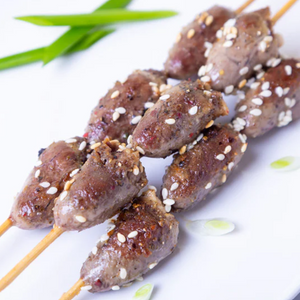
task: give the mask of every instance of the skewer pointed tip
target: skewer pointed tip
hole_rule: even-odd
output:
[[[61,300],[70,300],[74,298],[74,297],[80,293],[81,289],[84,285],[85,284],[83,280],[81,279],[79,279],[70,289],[68,292],[64,293],[60,299]]]

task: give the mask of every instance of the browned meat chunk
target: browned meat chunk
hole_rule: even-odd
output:
[[[173,162],[167,169],[163,179],[162,193],[162,197],[167,210],[177,211],[181,211],[192,207],[196,204],[201,201],[215,188],[225,183],[227,178],[240,161],[247,146],[244,136],[235,131],[228,125],[218,125],[204,131],[204,135],[200,141],[193,148],[182,155],[175,155]]]
[[[164,88],[166,85],[166,76],[161,72],[152,70],[142,71],[138,70],[131,74],[124,83],[118,81],[115,85],[104,97],[100,99],[99,103],[93,110],[87,127],[85,136],[87,136],[88,140],[97,142],[103,140],[107,137],[111,139],[116,139],[121,142],[125,142],[127,138],[133,131],[140,118],[142,117],[146,109],[155,103],[159,97],[159,87]]]
[[[122,211],[116,222],[116,227],[108,233],[109,239],[106,241],[98,243],[96,251],[92,252],[83,265],[81,272],[81,277],[85,283],[90,288],[89,292],[103,292],[112,289],[117,289],[121,286],[134,280],[149,271],[163,259],[172,253],[177,243],[178,237],[178,223],[173,215],[166,213],[164,208],[160,201],[156,196],[154,191],[149,190],[135,201],[133,205],[130,209]]]
[[[222,97],[221,93],[211,90],[210,86],[197,80],[196,82],[184,81],[167,91],[153,107],[148,110],[136,128],[133,134],[133,147],[139,147],[142,153],[150,157],[166,157],[195,139],[205,127],[212,125],[214,119],[220,116],[228,114],[228,109]]]
[[[178,34],[176,41],[169,53],[169,57],[165,63],[165,70],[169,77],[180,79],[187,79],[192,76],[197,74],[200,67],[206,63],[208,50],[216,40],[216,33],[223,25],[227,20],[235,17],[235,13],[229,9],[219,6],[213,6],[213,7],[197,16],[195,20],[182,29],[181,33]]]
[[[65,141],[60,141],[52,144],[40,154],[38,162],[28,177],[22,190],[15,200],[10,217],[14,225],[23,229],[34,229],[47,227],[53,225],[54,221],[53,213],[54,199],[63,191],[65,183],[72,176],[72,172],[82,166],[86,159],[86,143],[84,138],[76,137]]]
[[[225,24],[222,31],[219,32],[220,39],[214,44],[208,56],[206,66],[201,70],[199,75],[204,75],[201,80],[206,82],[210,82],[213,89],[230,93],[233,89],[233,87],[242,86],[246,79],[250,78],[254,71],[254,68],[258,65],[265,65],[270,58],[278,56],[278,48],[280,45],[280,40],[277,35],[273,34],[270,18],[270,14],[269,7],[261,10],[238,16],[237,18],[228,20]]]
[[[101,223],[119,212],[119,210],[129,203],[147,183],[146,176],[142,165],[139,159],[139,153],[130,149],[120,150],[118,141],[104,141],[101,145],[95,148],[91,155],[78,173],[73,177],[74,181],[68,190],[57,199],[54,210],[55,224],[59,227],[68,231],[75,230],[81,231]]]
[[[254,83],[254,88],[249,90],[246,94],[245,99],[239,102],[236,108],[236,117],[233,123],[236,130],[244,133],[248,136],[254,138],[264,134],[276,126],[280,127],[288,125],[293,120],[300,118],[300,63],[293,59],[285,59],[277,66],[268,70],[261,79]],[[276,60],[272,59],[269,64]]]

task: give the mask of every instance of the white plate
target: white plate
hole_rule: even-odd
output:
[[[99,295],[93,295],[83,291],[77,299],[99,299],[108,300],[131,299],[137,289],[146,283],[155,284],[152,300],[174,299],[231,300],[290,300],[300,289],[300,234],[299,217],[300,213],[299,182],[300,170],[288,173],[276,173],[269,170],[269,163],[281,157],[291,155],[300,156],[299,120],[286,128],[276,129],[263,137],[250,142],[245,156],[238,169],[230,178],[226,184],[195,209],[178,216],[183,227],[183,218],[196,219],[225,218],[236,223],[236,230],[231,234],[220,237],[198,237],[188,234],[182,227],[179,244],[174,254],[146,275],[144,282],[136,283],[131,287]],[[173,9],[180,12],[180,16],[170,19],[123,26],[118,32],[106,38],[87,51],[67,58],[57,60],[43,68],[37,64],[0,73],[0,121],[1,143],[0,151],[1,163],[1,201],[0,220],[4,221],[8,216],[14,197],[36,160],[38,150],[56,140],[83,133],[91,110],[117,79],[122,80],[135,68],[161,68],[169,49],[181,27],[210,5],[208,1],[184,0],[136,0],[131,7],[137,9]],[[81,265],[104,230],[103,225],[78,233],[66,233],[51,246],[0,295],[0,300],[56,300],[78,279]],[[1,0],[0,5],[0,57],[6,55],[44,45],[51,42],[63,32],[64,28],[44,28],[13,20],[13,16],[33,14],[88,12],[99,5],[100,0],[57,0],[47,1],[21,0],[7,1]],[[13,227],[0,240],[0,277],[4,276],[50,230],[23,231]],[[275,27],[284,34],[285,42],[283,53],[296,56],[299,52],[300,3],[296,5]],[[170,164],[171,158],[164,160],[143,159],[151,184],[160,187],[165,165]],[[254,2],[252,9],[271,4],[275,12],[286,0]],[[227,0],[226,5],[236,8],[241,1]],[[227,98],[231,108],[236,100]]]

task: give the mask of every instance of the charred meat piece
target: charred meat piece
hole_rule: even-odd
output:
[[[124,83],[118,81],[115,85],[104,97],[100,99],[99,103],[93,110],[87,127],[85,136],[87,136],[88,140],[97,142],[106,139],[104,138],[116,139],[121,142],[125,142],[127,138],[133,131],[140,118],[142,117],[146,109],[152,105],[158,100],[160,91],[158,89],[166,87],[166,77],[161,71],[149,70],[144,71],[138,70],[131,74]]]
[[[221,93],[213,91],[208,84],[204,84],[197,80],[196,82],[184,81],[170,89],[168,92],[161,96],[159,101],[153,107],[148,110],[136,128],[133,134],[133,147],[138,147],[142,154],[151,157],[165,157],[171,154],[196,138],[205,127],[212,125],[214,118],[228,114],[228,109],[222,97]]]
[[[195,20],[182,29],[181,33],[178,34],[176,41],[169,53],[169,57],[165,63],[165,71],[169,77],[179,79],[187,79],[192,76],[197,74],[200,67],[206,63],[208,51],[212,46],[216,39],[216,33],[223,25],[227,20],[235,17],[235,13],[229,9],[218,6],[214,6],[207,11],[197,16]]]
[[[74,176],[72,184],[68,190],[57,199],[54,210],[55,224],[59,227],[68,231],[75,230],[81,231],[101,223],[119,212],[119,210],[129,203],[147,183],[146,176],[142,165],[139,159],[139,153],[130,149],[119,150],[119,141],[104,141],[100,146],[96,147],[80,171]]]
[[[86,159],[86,143],[84,138],[76,137],[68,140],[56,142],[52,144],[40,154],[38,162],[28,177],[22,190],[16,198],[11,213],[10,218],[15,226],[24,229],[34,229],[47,227],[53,225],[54,221],[53,213],[54,199],[63,191],[65,183],[71,178],[73,172],[79,169],[84,163]]]
[[[172,214],[166,213],[161,201],[157,198],[154,191],[148,190],[133,203],[132,207],[127,210],[123,210],[116,221],[116,227],[108,233],[109,237],[107,241],[98,243],[96,252],[91,253],[83,265],[81,272],[81,277],[85,284],[90,286],[90,293],[103,292],[112,289],[117,289],[121,286],[134,280],[147,272],[159,263],[163,259],[172,253],[177,244],[179,227],[178,229],[178,223]]]
[[[201,201],[215,188],[225,183],[227,178],[240,161],[247,146],[245,137],[232,129],[231,125],[219,125],[209,128],[203,132],[204,136],[193,148],[182,155],[176,154],[172,163],[167,169],[163,179],[162,196],[166,209],[178,212],[192,207],[196,204]]]
[[[264,134],[276,126],[280,127],[288,125],[293,120],[300,118],[300,63],[293,59],[287,59],[282,61],[281,61],[279,65],[268,70],[261,79],[254,83],[255,88],[248,91],[244,100],[241,100],[236,107],[236,117],[233,123],[236,130],[241,131],[250,137],[254,138]],[[276,60],[274,59],[269,62],[270,64]]]
[[[278,56],[278,50],[281,42],[279,37],[273,34],[270,18],[270,12],[269,7],[261,10],[241,15],[234,19],[228,20],[224,25],[223,30],[218,32],[219,40],[215,42],[208,56],[206,65],[199,71],[199,75],[203,75],[200,80],[211,83],[212,88],[227,93],[231,93],[234,87],[242,87],[251,76],[258,65],[265,65],[270,58]]]

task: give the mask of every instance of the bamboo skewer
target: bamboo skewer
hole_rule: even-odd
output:
[[[58,300],[70,300],[74,298],[74,297],[80,293],[81,289],[84,285],[84,283],[82,279],[79,279],[72,287],[68,292],[64,293],[60,299]]]
[[[235,12],[237,15],[243,12],[251,3],[255,1],[256,0],[248,0],[243,4],[239,7],[239,8],[235,10]]]
[[[0,237],[9,229],[13,226],[13,223],[11,219],[9,218],[1,225],[0,226]]]
[[[6,275],[0,280],[0,292],[7,287],[10,283],[14,281],[19,274],[33,261],[53,242],[65,231],[55,226],[53,228],[47,236],[33,249]]]
[[[273,16],[272,21],[273,25],[277,23],[276,22],[293,6],[298,0],[290,0]]]

